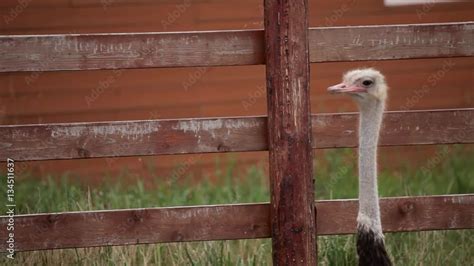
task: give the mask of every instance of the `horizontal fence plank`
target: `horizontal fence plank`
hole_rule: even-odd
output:
[[[84,247],[191,241],[265,238],[270,236],[269,203],[245,204],[185,207],[159,208],[74,212],[20,215],[15,217],[15,250],[22,251]],[[474,194],[461,195],[388,198],[381,199],[382,223],[385,232],[401,232],[431,230],[466,229],[474,229]],[[317,222],[317,231],[319,235],[351,234],[355,232],[358,200],[333,200],[331,201],[316,201],[316,207],[318,211]],[[1,216],[0,227],[6,228],[9,217]],[[0,241],[0,252],[7,250],[6,241]],[[0,239],[7,239],[6,230],[0,230]]]
[[[312,29],[309,33],[310,62],[349,61],[402,59],[419,58],[449,57],[464,56],[474,56],[474,22],[467,22],[463,23],[431,24],[396,25],[386,26],[362,26],[319,28]]]
[[[180,154],[222,152],[262,151],[268,148],[266,136],[266,117],[242,117],[238,118],[221,118],[131,121],[26,125],[14,125],[0,126],[0,162],[10,158],[19,161],[92,158]],[[474,107],[469,109],[391,112],[386,113],[381,134],[380,146],[474,143]],[[357,147],[357,113],[342,113],[340,114],[320,114],[312,116],[313,148],[332,148]]]
[[[92,158],[122,156],[199,153],[230,151],[266,150],[265,129],[266,118],[262,117],[252,117],[250,118],[224,118],[133,121],[89,123],[57,124],[14,126],[0,126],[0,161],[9,157],[19,161],[25,160]]]
[[[91,70],[96,69],[115,69],[167,67],[208,66],[250,65],[263,63],[263,31],[226,31],[204,32],[156,33],[88,34],[13,36],[6,36],[0,37],[0,72],[19,71]]]
[[[242,117],[238,118],[223,118],[133,121],[86,123],[0,126],[0,160],[11,158],[19,161],[61,159],[96,158],[107,157],[223,152],[260,151],[267,150],[266,129],[266,117]],[[474,143],[474,109],[470,109],[393,112],[386,113],[381,135],[381,146]],[[357,113],[312,115],[314,141],[313,148],[332,148],[357,147]]]
[[[63,35],[12,35],[0,36],[0,72],[113,69],[165,67],[216,66],[264,64],[263,47],[264,49],[263,30],[240,30],[234,31],[156,33],[67,34]],[[392,25],[338,27],[318,27],[309,29],[310,62],[375,60],[444,57],[474,56],[474,22]]]

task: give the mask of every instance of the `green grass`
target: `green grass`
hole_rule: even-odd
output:
[[[268,180],[259,167],[252,167],[242,176],[233,176],[235,163],[229,162],[226,167],[217,167],[218,182],[211,182],[207,180],[197,183],[187,180],[165,179],[172,181],[164,182],[158,176],[152,188],[145,188],[143,182],[139,181],[132,185],[127,185],[119,179],[105,179],[103,184],[92,188],[72,182],[70,178],[64,177],[58,182],[50,178],[42,180],[26,179],[18,180],[16,184],[16,195],[17,213],[28,213],[127,208],[229,203],[269,201]],[[268,238],[255,240],[219,241],[94,248],[17,253],[14,263],[18,265],[266,265],[271,264],[271,242]],[[451,146],[447,152],[441,152],[435,156],[442,156],[442,163],[416,170],[408,167],[380,174],[379,183],[380,195],[387,196],[423,195],[474,193],[474,166],[472,162],[473,154]],[[386,242],[390,253],[397,265],[473,265],[474,232],[470,230],[448,231],[386,234]],[[351,150],[328,151],[316,163],[316,194],[318,199],[357,198],[357,185],[356,164]],[[355,244],[353,236],[327,236],[318,238],[319,258],[320,265],[356,265]],[[11,263],[0,253],[0,264]],[[5,213],[4,206],[0,206],[1,213]],[[2,186],[2,195],[6,194]],[[6,179],[1,178],[3,185]]]

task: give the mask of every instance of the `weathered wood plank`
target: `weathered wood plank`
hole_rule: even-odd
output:
[[[474,143],[474,108],[467,108],[465,109],[423,110],[417,111],[398,111],[386,112],[384,117],[379,144],[382,146],[422,145],[439,144],[453,144]],[[323,114],[313,116],[313,134],[319,137],[314,139],[313,148],[322,148],[357,147],[357,127],[358,113],[343,113],[341,114]]]
[[[41,71],[74,70],[143,68],[158,67],[211,66],[222,65],[226,66],[256,64],[263,62],[263,31],[215,31],[211,32],[150,33],[82,34],[17,36],[0,36],[0,72],[19,71]]]
[[[264,64],[264,34],[262,30],[242,30],[236,31],[158,33],[73,34],[59,35],[33,35],[23,36],[8,35],[0,36],[0,72],[25,71],[86,70],[97,69],[204,66],[245,65]],[[318,27],[309,29],[310,62],[374,60],[444,57],[474,56],[474,22],[397,25],[358,26],[354,27]]]
[[[259,151],[268,150],[266,117],[241,117],[239,118],[219,118],[167,120],[156,120],[109,122],[0,126],[0,161],[12,158],[18,161],[111,157],[126,156],[177,154],[193,153]],[[474,143],[474,107],[469,109],[393,112],[386,112],[382,131],[380,146],[443,144]],[[320,114],[312,116],[313,148],[337,148],[357,146],[357,113],[342,113],[340,114]]]
[[[311,62],[349,61],[403,59],[418,58],[448,57],[465,56],[474,56],[474,22],[463,22],[461,23],[431,24],[397,25],[383,26],[376,25],[372,26],[362,26],[319,28],[313,28],[310,32],[310,40]]]
[[[307,13],[308,5],[307,0],[282,1],[278,0],[264,0],[264,7],[266,75],[268,126],[269,171],[270,181],[270,211],[273,265],[317,265],[317,252],[314,195],[313,165],[310,100],[310,86]]]
[[[474,194],[468,194],[464,195],[427,196],[409,197],[404,197],[382,198],[380,202],[382,223],[384,232],[401,232],[435,230],[462,229],[470,229],[474,228]],[[339,200],[335,201],[323,201],[317,202],[316,207],[318,212],[317,227],[318,235],[351,234],[355,232],[358,208],[358,204],[357,200]]]
[[[221,118],[199,119],[160,120],[82,123],[11,126],[0,126],[0,158],[12,158],[16,160],[93,158],[108,156],[123,156],[169,154],[199,153],[212,152],[258,150],[264,150],[266,145],[265,138],[265,118]]]
[[[88,247],[188,241],[265,238],[270,236],[270,207],[268,203],[245,204],[210,206],[159,208],[53,213],[21,215],[15,216],[15,251],[23,251],[83,247]],[[430,230],[474,229],[474,194],[441,196],[386,198],[381,200],[382,220],[385,232],[400,232]],[[318,235],[353,234],[356,228],[357,200],[334,200],[332,201],[316,201],[316,207],[318,211],[317,225]],[[0,219],[0,227],[5,229],[9,218],[3,215]],[[5,241],[0,241],[0,253],[7,249]],[[0,239],[7,239],[6,230],[0,230]]]

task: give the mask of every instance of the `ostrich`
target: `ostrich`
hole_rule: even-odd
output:
[[[360,111],[359,128],[359,206],[357,221],[357,251],[359,258],[359,265],[392,265],[385,248],[384,239],[381,222],[377,183],[377,147],[387,93],[388,88],[385,82],[384,76],[378,71],[371,68],[353,70],[348,72],[344,75],[342,83],[328,88],[328,91],[332,93],[343,93],[352,97],[358,105]]]

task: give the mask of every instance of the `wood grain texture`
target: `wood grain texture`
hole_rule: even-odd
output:
[[[211,32],[150,33],[85,34],[10,36],[0,36],[0,72],[23,71],[89,70],[94,69],[115,69],[165,67],[236,65],[258,64],[263,62],[263,31],[215,31]]]
[[[265,118],[260,117],[256,118],[221,118],[199,119],[160,120],[111,122],[60,124],[33,125],[17,126],[1,126],[1,158],[9,156],[17,160],[44,159],[63,159],[125,156],[163,154],[197,153],[241,150],[245,151],[254,149],[261,150],[265,149]],[[35,149],[27,148],[34,145]]]
[[[460,23],[434,24],[402,25],[380,26],[376,25],[372,26],[363,26],[320,28],[315,28],[310,31],[310,40],[311,62],[348,61],[371,60],[406,59],[415,58],[449,57],[462,56],[474,56],[474,22],[462,22]]]
[[[264,0],[266,79],[267,97],[269,166],[270,188],[270,214],[271,226],[273,265],[317,265],[317,249],[314,198],[313,159],[312,146],[310,99],[310,86],[307,9],[308,5],[307,0],[288,1],[272,0]]]
[[[221,118],[161,120],[81,123],[0,126],[0,160],[5,161],[7,157],[20,161],[91,158],[196,153],[250,151],[268,150],[266,117],[241,117],[239,118]],[[474,143],[474,108],[467,109],[396,112],[386,112],[380,142],[382,146]],[[357,146],[357,113],[341,113],[312,115],[313,148],[337,148]]]
[[[23,251],[83,247],[142,244],[153,243],[211,240],[265,238],[270,236],[269,203],[259,204],[243,204],[211,206],[160,208],[74,212],[16,215],[15,220],[15,247],[17,251]],[[384,232],[400,232],[433,230],[474,229],[474,194],[459,195],[387,198],[381,199],[382,220]],[[318,211],[317,225],[318,235],[352,234],[356,230],[357,200],[333,200],[331,201],[316,201],[316,207]],[[0,216],[0,227],[5,228],[9,217]],[[0,253],[6,250],[6,241],[0,241]],[[6,230],[0,230],[0,239],[6,239]]]
[[[164,67],[211,66],[252,65],[265,63],[263,42],[264,34],[262,30],[236,30],[234,31],[221,31],[165,33],[125,33],[91,34],[37,35],[8,35],[0,36],[0,72],[111,69]],[[474,56],[474,22],[454,23],[389,25],[342,27],[318,27],[309,29],[310,62],[349,61],[447,57]]]
[[[379,145],[384,146],[418,145],[441,144],[451,144],[474,143],[474,108],[466,108],[464,109],[424,110],[416,111],[394,111],[385,113],[381,131]],[[357,147],[357,127],[358,113],[343,113],[341,114],[323,114],[313,116],[313,134],[316,136],[313,145],[314,148],[328,148],[351,147]]]

